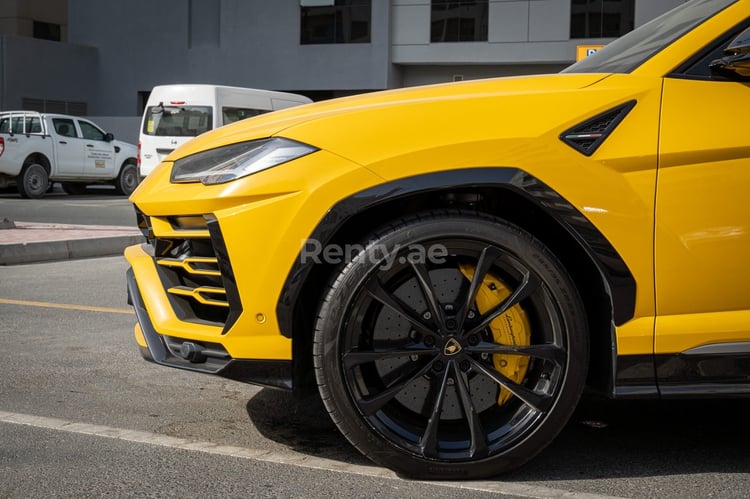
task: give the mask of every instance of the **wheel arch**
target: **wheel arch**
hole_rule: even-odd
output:
[[[24,160],[23,165],[24,167],[31,164],[39,164],[43,166],[46,170],[48,175],[51,175],[51,163],[47,157],[43,153],[35,152],[28,155]]]
[[[323,244],[349,244],[359,242],[375,228],[407,214],[448,209],[483,213],[507,220],[530,233],[547,246],[560,260],[572,277],[585,305],[590,337],[589,385],[597,391],[611,393],[613,389],[616,351],[613,324],[621,324],[633,317],[635,298],[635,281],[623,260],[602,234],[568,202],[548,186],[529,174],[514,168],[473,168],[426,174],[385,183],[342,200],[332,207],[309,237]],[[286,280],[277,307],[277,314],[282,334],[293,339],[294,389],[305,393],[313,388],[311,354],[312,333],[320,298],[337,270],[336,266],[327,264],[301,263],[304,259],[298,257]]]
[[[122,160],[118,170],[118,175],[126,165],[131,164],[137,166],[137,159],[134,157],[127,157]]]

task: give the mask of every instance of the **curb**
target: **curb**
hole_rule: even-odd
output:
[[[52,241],[15,243],[11,244],[0,244],[0,265],[13,265],[72,259],[79,259],[108,256],[122,255],[126,247],[146,242],[142,235],[121,235],[106,237]]]

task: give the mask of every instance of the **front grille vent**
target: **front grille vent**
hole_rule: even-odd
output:
[[[171,286],[166,289],[169,294],[191,300],[204,306],[209,306],[229,308],[225,290],[221,284],[221,274],[218,267],[218,260],[214,257],[186,257],[181,259],[175,258],[162,258],[156,261],[160,266],[180,272],[184,277],[179,281],[184,284]],[[205,278],[200,281],[199,276]],[[199,284],[203,282],[209,284]]]
[[[560,136],[561,140],[576,150],[587,156],[592,155],[626,116],[635,105],[637,101],[633,100],[598,115],[564,132]]]
[[[205,249],[205,244],[183,244],[174,247],[184,249],[184,253],[178,257],[160,257],[156,258],[165,287],[177,314],[182,320],[223,325],[226,320],[229,309],[229,304],[218,262],[215,255],[197,255],[196,248]]]
[[[182,321],[222,327],[225,333],[234,323],[242,312],[242,305],[239,299],[233,273],[220,229],[214,215],[162,216],[147,216],[136,207],[137,224],[147,238],[149,252],[154,259],[160,280],[175,314]]]

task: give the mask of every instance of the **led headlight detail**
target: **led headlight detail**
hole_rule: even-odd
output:
[[[197,153],[178,160],[174,163],[170,179],[174,183],[195,182],[199,181],[207,185],[220,184],[244,177],[304,156],[318,150],[317,148],[298,142],[282,138],[269,138],[234,144]]]

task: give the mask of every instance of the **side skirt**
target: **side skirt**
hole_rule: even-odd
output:
[[[652,398],[656,397],[669,398],[692,397],[743,397],[750,396],[750,342],[707,345],[676,354],[618,356],[616,360],[615,379],[615,387],[610,395],[614,398]]]
[[[676,355],[655,355],[655,363],[660,392],[665,397],[714,396],[721,397],[750,395],[750,342],[741,342],[737,343],[727,343],[711,344],[691,349]]]

